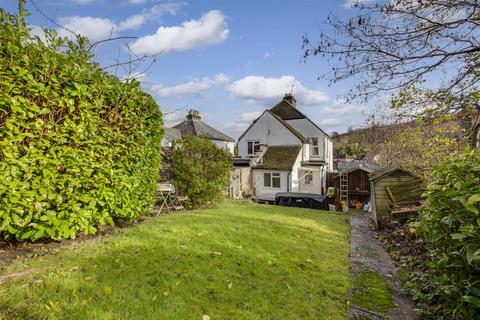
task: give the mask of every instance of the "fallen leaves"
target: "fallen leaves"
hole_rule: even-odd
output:
[[[223,254],[220,252],[215,251],[211,253],[213,257],[214,256],[220,256]]]
[[[106,295],[108,295],[112,294],[112,288],[110,287],[104,287],[103,289],[103,293]]]

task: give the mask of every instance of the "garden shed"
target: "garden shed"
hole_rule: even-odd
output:
[[[418,211],[418,206],[421,200],[421,196],[423,192],[421,179],[413,174],[401,168],[391,166],[373,172],[370,177],[370,184],[372,204],[372,217],[377,228],[381,228],[385,223],[391,219],[393,214],[401,214],[414,212]]]
[[[369,175],[379,169],[379,167],[376,163],[365,160],[358,160],[350,161],[342,160],[338,162],[338,173],[331,178],[328,183],[328,187],[335,187],[337,199],[346,203],[347,205],[352,207],[354,203],[359,203],[363,204],[370,200],[370,188]]]

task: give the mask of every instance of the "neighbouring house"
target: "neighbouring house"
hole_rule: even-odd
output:
[[[251,188],[251,193],[257,200],[266,201],[273,201],[277,192],[298,192],[324,194],[326,187],[326,172],[333,170],[333,141],[327,134],[297,108],[294,96],[287,93],[282,100],[270,109],[265,110],[247,129],[240,137],[237,144],[238,152],[238,157],[234,162],[235,170],[247,171],[251,170],[250,182],[244,186]],[[243,173],[245,177],[249,175]]]
[[[354,203],[358,202],[363,204],[367,201],[370,200],[371,194],[369,175],[379,169],[379,166],[375,162],[366,160],[355,160],[351,161],[343,160],[336,161],[337,169],[337,173],[329,173],[328,186],[330,187],[334,187],[335,189],[336,198],[350,206]]]
[[[225,134],[205,123],[201,119],[199,111],[195,110],[190,110],[186,116],[186,120],[170,128],[165,128],[164,138],[162,140],[162,147],[171,147],[174,143],[174,142],[182,137],[191,135],[196,136],[206,137],[216,145],[221,148],[229,150],[233,155],[234,151],[235,140]]]
[[[409,212],[418,210],[418,204],[422,197],[423,191],[422,182],[420,178],[410,172],[395,166],[389,166],[373,172],[370,176],[372,207],[372,218],[377,228],[383,227],[386,222],[392,218],[392,215],[396,213],[395,207],[398,206],[407,208],[405,210],[399,210],[397,213]]]

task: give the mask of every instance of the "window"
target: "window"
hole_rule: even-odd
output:
[[[313,175],[312,171],[307,171],[305,174],[304,179],[304,183],[305,185],[309,185],[313,184]]]
[[[264,187],[269,188],[275,188],[279,189],[281,186],[280,177],[280,173],[264,173]]]
[[[312,156],[319,156],[319,142],[318,138],[310,138],[311,146],[311,152]]]
[[[247,141],[247,151],[248,155],[253,155],[258,152],[260,151],[260,141]]]

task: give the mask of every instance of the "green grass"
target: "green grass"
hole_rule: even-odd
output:
[[[106,236],[60,249],[43,256],[17,262],[1,271],[3,275],[28,269],[35,270],[32,274],[16,278],[0,286],[0,319],[201,319],[204,314],[213,319],[345,319],[349,285],[349,227],[346,217],[338,214],[305,209],[258,205],[244,205],[226,202],[219,209],[199,210],[148,219],[143,223]]]
[[[362,308],[384,314],[394,307],[391,291],[385,280],[375,272],[364,272],[355,276],[353,283],[352,299],[352,303]]]

